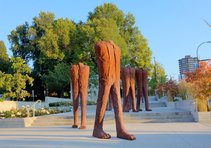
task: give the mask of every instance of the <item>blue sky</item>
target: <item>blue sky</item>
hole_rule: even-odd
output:
[[[177,80],[179,72],[178,63],[178,59],[182,58],[186,55],[196,56],[196,47],[202,42],[211,40],[211,29],[203,21],[205,18],[211,25],[211,0],[134,0],[130,1],[116,0],[92,0],[88,1],[82,0],[62,0],[58,1],[54,0],[5,0],[1,1],[0,10],[0,39],[5,42],[7,49],[11,48],[7,38],[7,37],[13,29],[15,29],[17,25],[23,24],[25,21],[32,22],[32,18],[38,15],[40,11],[54,12],[57,18],[63,17],[64,18],[68,18],[77,22],[81,20],[86,21],[88,14],[88,12],[93,11],[96,6],[101,5],[106,2],[110,2],[115,4],[126,13],[130,12],[133,13],[136,19],[136,24],[147,39],[150,47],[156,60],[162,64],[165,69],[168,76],[172,76]],[[199,55],[200,59],[211,58],[211,44],[205,44],[199,48]],[[11,51],[8,51],[8,52],[11,57]]]

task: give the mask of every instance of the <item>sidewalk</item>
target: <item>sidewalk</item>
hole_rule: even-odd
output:
[[[199,123],[195,123],[190,123],[140,123],[136,124],[136,123],[125,124],[127,130],[131,133],[136,135],[137,139],[134,141],[129,141],[120,139],[116,137],[115,123],[105,124],[104,127],[105,131],[111,134],[112,138],[108,140],[104,140],[95,138],[90,135],[92,135],[93,125],[88,125],[86,130],[73,129],[69,126],[55,127],[41,127],[19,128],[12,128],[0,129],[0,147],[5,148],[9,148],[13,147],[18,148],[59,148],[99,148],[110,148],[114,147],[119,148],[211,148],[211,126],[203,125]]]

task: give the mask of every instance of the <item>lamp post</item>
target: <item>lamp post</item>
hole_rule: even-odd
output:
[[[200,47],[201,46],[206,43],[211,43],[211,41],[207,41],[200,43],[197,48],[196,52],[197,58],[197,66],[199,69],[199,64],[198,51]]]

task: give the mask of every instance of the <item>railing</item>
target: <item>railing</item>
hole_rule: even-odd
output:
[[[33,112],[33,117],[35,117],[36,105],[39,103],[41,106],[41,100],[37,100],[31,107],[28,105],[26,107],[27,113],[27,117],[31,116],[30,115],[29,111],[30,111],[31,108]]]

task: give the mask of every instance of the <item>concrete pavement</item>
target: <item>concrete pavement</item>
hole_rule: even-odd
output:
[[[18,128],[0,128],[0,147],[3,148],[42,148],[84,148],[82,147],[91,148],[118,148],[170,148],[211,148],[211,126],[203,125],[199,123],[190,122],[192,123],[126,123],[125,125],[127,130],[137,136],[137,140],[133,141],[129,141],[120,139],[116,137],[115,123],[105,123],[104,127],[105,131],[111,134],[112,138],[108,140],[103,140],[92,137],[93,125],[88,125],[86,130],[73,129],[69,126],[55,127],[40,127]]]

